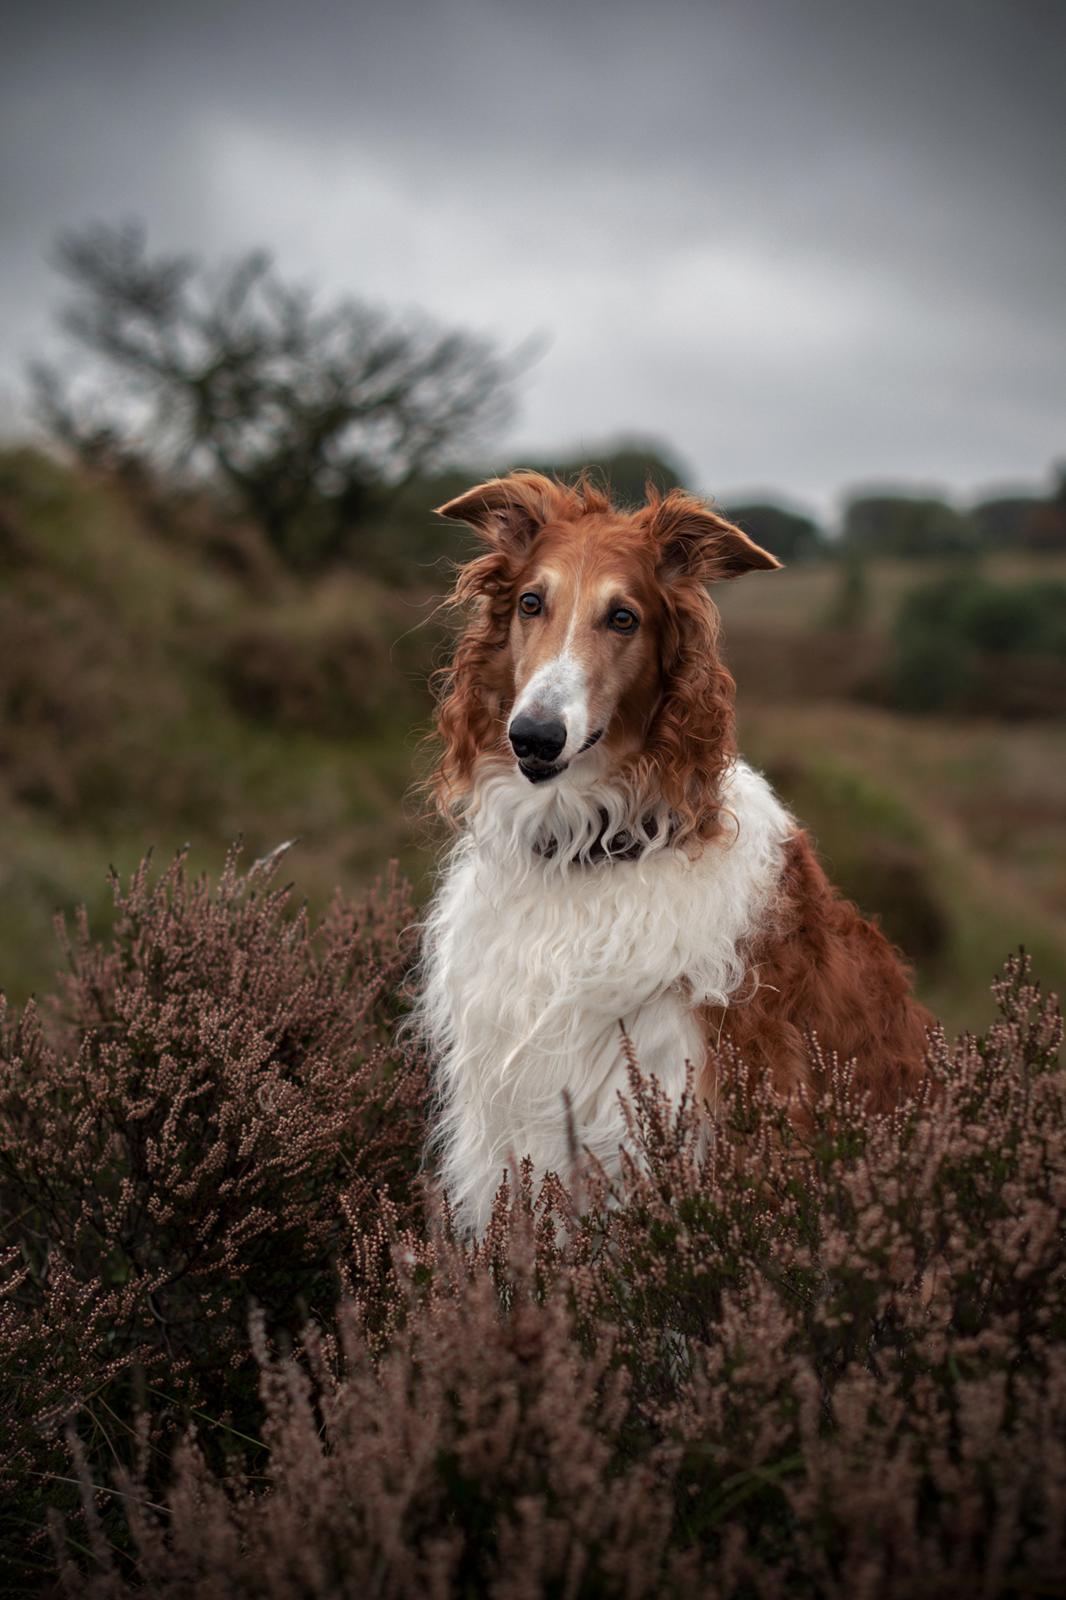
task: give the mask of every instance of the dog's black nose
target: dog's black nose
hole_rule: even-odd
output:
[[[547,762],[554,761],[565,746],[567,735],[566,727],[561,721],[553,719],[541,720],[527,714],[521,714],[512,721],[509,730],[509,740],[516,755],[520,760],[531,759]]]

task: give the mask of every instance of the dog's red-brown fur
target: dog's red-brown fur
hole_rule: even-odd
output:
[[[650,490],[644,507],[624,513],[586,479],[571,487],[534,473],[520,473],[481,485],[440,509],[475,528],[489,548],[461,569],[453,599],[469,613],[438,706],[442,752],[436,776],[437,801],[447,815],[462,807],[482,766],[512,761],[505,733],[524,654],[537,646],[515,621],[516,598],[547,568],[557,585],[619,585],[641,612],[641,639],[619,654],[589,629],[586,664],[600,676],[607,701],[617,691],[602,741],[619,778],[631,787],[638,808],[665,799],[673,816],[673,848],[703,849],[724,827],[718,798],[723,774],[735,755],[734,684],[718,652],[718,615],[707,586],[753,569],[777,567],[778,561],[694,497],[676,490],[663,497]],[[911,997],[907,966],[879,929],[831,887],[804,830],[791,838],[771,917],[748,953],[752,983],[727,1009],[706,1009],[703,1018],[709,1041],[731,1037],[747,1061],[768,1071],[782,1095],[809,1088],[812,1032],[824,1050],[857,1060],[856,1086],[884,1109],[916,1086],[924,1071],[926,1029],[934,1019]]]
[[[879,1110],[888,1110],[917,1086],[924,1072],[926,1030],[935,1020],[910,994],[909,973],[902,957],[880,930],[830,885],[806,831],[798,830],[788,845],[778,910],[770,930],[751,952],[754,993],[727,1009],[709,1008],[704,1012],[711,1039],[726,1032],[749,1065],[768,1071],[778,1092],[788,1095],[807,1085],[811,1053],[807,1038],[813,1033],[824,1049],[834,1051],[843,1060],[856,1059],[856,1087]]]

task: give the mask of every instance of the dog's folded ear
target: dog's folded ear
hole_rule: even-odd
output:
[[[518,471],[508,476],[488,480],[437,508],[437,514],[452,520],[465,522],[494,547],[519,552],[527,548],[541,528],[557,514],[560,506],[560,486],[541,474],[531,471]]]
[[[692,576],[708,583],[733,578],[752,570],[773,570],[783,565],[776,557],[756,544],[743,530],[716,514],[701,500],[680,490],[674,490],[648,507],[649,530],[660,548],[660,568],[666,576]]]

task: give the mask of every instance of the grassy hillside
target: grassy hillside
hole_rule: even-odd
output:
[[[447,578],[433,563],[433,522],[426,514],[421,591],[405,591],[353,572],[302,584],[281,572],[248,528],[222,528],[213,514],[193,504],[166,514],[113,484],[89,480],[32,453],[0,457],[0,894],[0,983],[15,1001],[48,982],[58,955],[51,925],[55,913],[85,901],[97,928],[110,916],[107,863],[127,872],[150,845],[164,858],[188,841],[194,868],[217,869],[229,842],[242,835],[252,857],[299,836],[289,867],[299,891],[320,908],[337,885],[357,891],[393,856],[423,886],[431,869],[434,843],[409,794],[429,713],[425,677],[445,646],[432,604]],[[800,568],[723,587],[727,651],[738,678],[741,743],[809,823],[836,878],[903,943],[918,964],[920,989],[951,1025],[983,1021],[989,979],[1007,950],[1024,941],[1045,981],[1061,988],[1066,976],[1066,733],[1058,723],[905,716],[853,698],[878,665],[897,601],[930,567],[895,562],[869,569],[861,613],[849,628],[831,625],[842,580],[835,563]],[[1024,577],[1018,557],[999,566]]]
[[[979,1001],[987,975],[1007,949],[1024,944],[1047,982],[1061,990],[1066,982],[1066,729],[1061,718],[906,716],[885,703],[882,676],[896,610],[908,590],[954,571],[950,563],[888,561],[869,564],[859,618],[843,628],[838,619],[845,572],[834,562],[778,572],[762,582],[734,583],[719,591],[727,654],[738,682],[738,722],[742,748],[770,774],[814,833],[830,872],[867,911],[876,912],[915,961],[922,995],[953,1028],[986,1020]],[[1010,584],[1064,576],[1063,557],[987,555],[983,575]]]
[[[174,527],[160,529],[122,492],[23,451],[0,459],[0,623],[5,643],[0,657],[0,892],[0,981],[14,999],[47,980],[57,954],[51,927],[54,912],[87,900],[94,920],[108,915],[107,865],[128,871],[148,846],[164,857],[188,841],[197,865],[215,868],[238,835],[254,855],[298,835],[300,889],[320,905],[338,884],[367,881],[394,855],[416,876],[421,868],[414,823],[403,811],[428,706],[423,684],[439,641],[426,608],[362,576],[340,574],[302,586],[274,567],[246,530],[238,530],[224,558],[208,550],[194,510]]]

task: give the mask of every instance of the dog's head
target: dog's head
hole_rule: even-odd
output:
[[[438,721],[445,745],[440,777],[444,799],[451,804],[469,788],[478,761],[512,761],[531,783],[552,782],[596,748],[646,793],[664,797],[689,831],[698,831],[698,812],[732,752],[732,682],[717,654],[717,614],[706,585],[758,568],[775,569],[779,561],[696,498],[676,489],[663,497],[651,490],[645,506],[622,512],[585,479],[571,487],[529,471],[481,484],[438,509],[443,516],[463,521],[478,532],[488,550],[462,568],[455,596],[474,610],[457,651]]]

